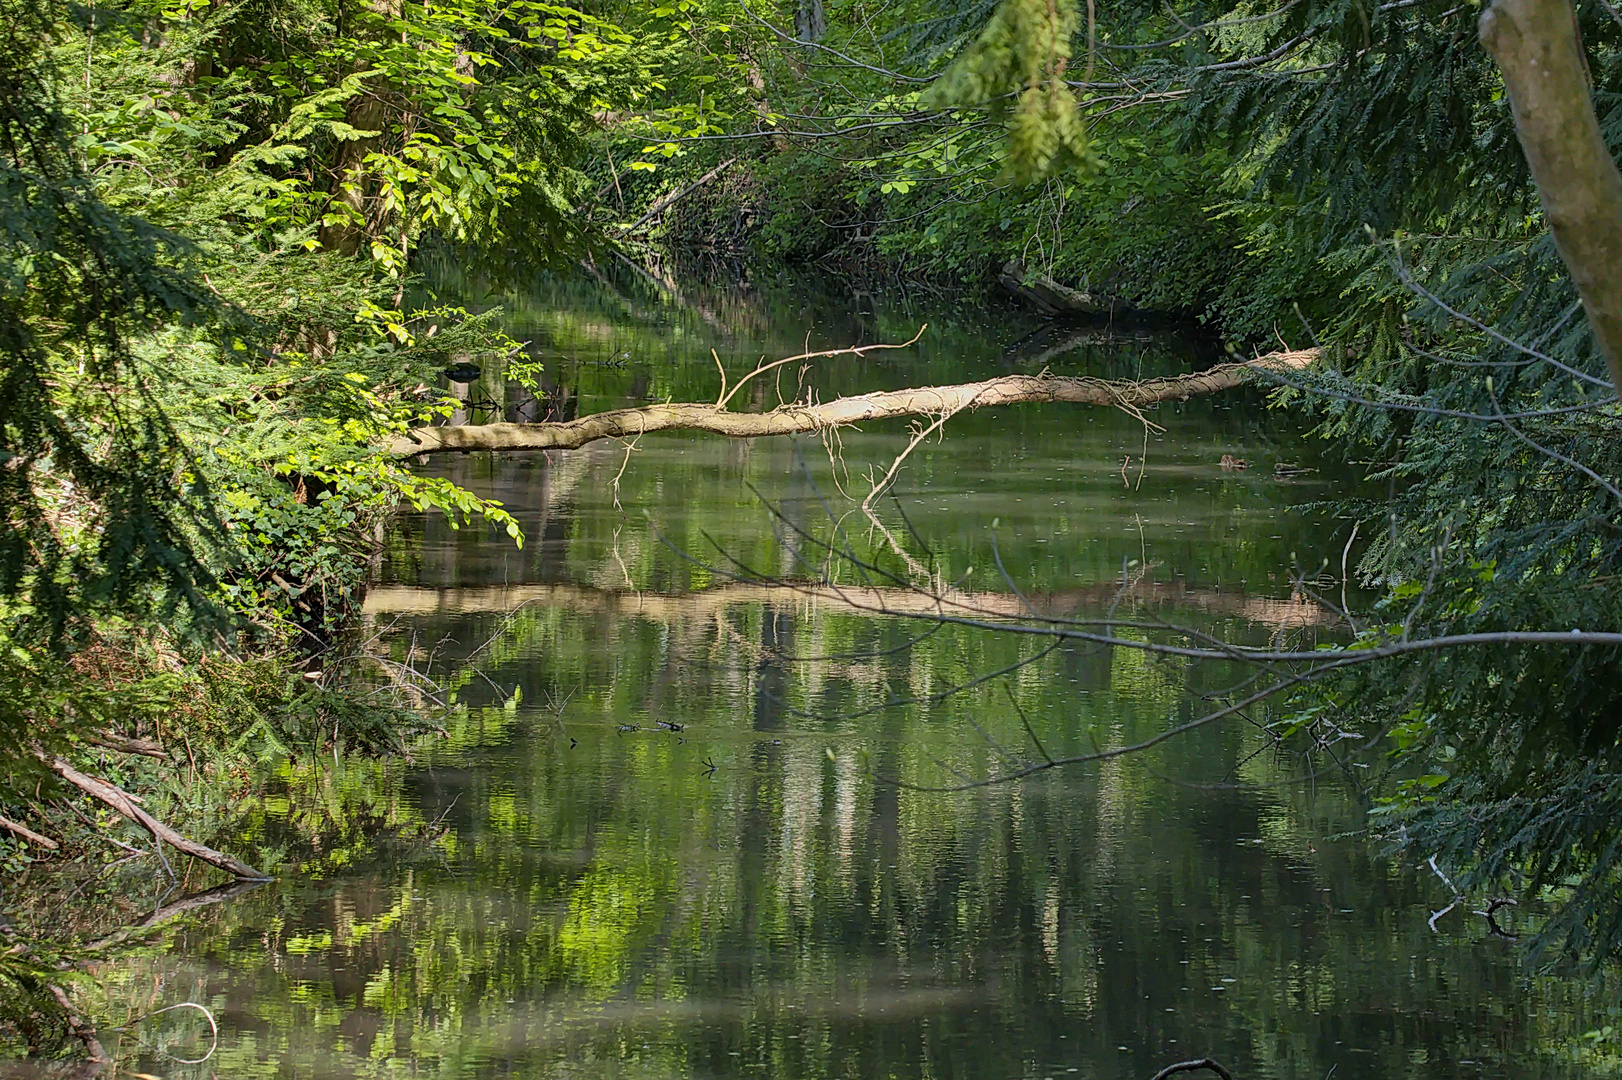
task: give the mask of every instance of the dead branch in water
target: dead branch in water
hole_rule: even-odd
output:
[[[1101,379],[1044,374],[1004,376],[976,383],[874,392],[821,403],[796,402],[762,413],[736,413],[725,408],[725,397],[717,403],[671,403],[603,412],[570,421],[526,424],[508,423],[417,428],[388,442],[389,452],[406,459],[435,452],[524,451],[577,448],[601,439],[628,439],[656,431],[693,430],[740,438],[825,432],[867,421],[901,417],[943,418],[968,409],[1023,403],[1067,402],[1119,408],[1136,415],[1146,407],[1236,388],[1257,370],[1293,371],[1307,368],[1320,357],[1317,348],[1270,354],[1250,361],[1220,365],[1197,373],[1142,381]]]
[[[62,1010],[63,1018],[70,1033],[82,1042],[89,1057],[90,1069],[85,1075],[98,1076],[112,1061],[97,1037],[94,1026],[80,1015],[63,988],[54,984],[48,984],[47,989]]]
[[[56,773],[69,783],[107,805],[123,816],[142,826],[157,840],[243,880],[259,881],[270,880],[269,876],[234,858],[183,836],[142,809],[127,792],[104,780],[81,773],[61,758],[46,761]]]
[[[1210,1058],[1192,1060],[1179,1062],[1166,1067],[1156,1074],[1153,1080],[1167,1080],[1167,1078],[1180,1072],[1207,1070],[1217,1073],[1222,1080],[1232,1080],[1231,1074],[1221,1064]]]

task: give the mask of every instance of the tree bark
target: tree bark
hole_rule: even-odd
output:
[[[21,824],[0,815],[0,829],[10,832],[44,849],[53,851],[59,849],[59,844],[54,840],[36,832]]]
[[[1495,0],[1480,16],[1477,36],[1501,70],[1512,108],[1518,138],[1527,159],[1553,239],[1579,293],[1597,346],[1606,361],[1613,384],[1622,389],[1622,176],[1602,136],[1589,89],[1586,66],[1572,0]]]
[[[630,232],[662,213],[677,201],[713,180],[738,160],[736,156],[727,159],[696,180],[656,200],[642,216],[619,231],[622,235]]]
[[[522,451],[578,448],[599,439],[624,439],[664,430],[697,430],[739,438],[821,432],[873,420],[913,416],[939,417],[967,409],[1022,403],[1066,402],[1117,407],[1130,411],[1238,387],[1260,370],[1303,370],[1319,358],[1318,349],[1270,354],[1247,362],[1227,364],[1186,375],[1137,382],[1046,375],[1001,377],[978,383],[877,392],[820,403],[793,403],[762,413],[736,413],[714,403],[675,403],[604,412],[561,423],[498,424],[417,428],[388,442],[389,452],[404,459],[437,452]]]
[[[154,741],[126,736],[113,732],[103,732],[82,737],[89,744],[127,754],[140,755],[168,761],[174,760],[172,755],[160,744]]]
[[[800,0],[796,8],[795,23],[796,37],[801,41],[807,43],[816,43],[824,37],[827,30],[826,17],[823,0]]]
[[[1062,619],[1119,605],[1125,619],[1140,607],[1173,607],[1238,618],[1275,629],[1328,627],[1337,623],[1337,613],[1307,598],[1278,599],[1231,590],[1194,589],[1181,582],[1136,581],[1125,587],[1118,581],[1049,592],[1024,593],[971,591],[945,586],[844,586],[811,582],[776,582],[733,581],[681,593],[604,589],[568,584],[550,584],[440,588],[385,584],[368,589],[363,610],[370,617],[483,613],[506,614],[526,605],[555,607],[579,614],[603,614],[663,623],[712,621],[739,605],[806,610],[851,616],[926,615],[934,613],[992,620],[1017,620],[1032,616]]]
[[[135,803],[127,793],[108,782],[79,772],[60,757],[49,762],[51,768],[66,781],[107,805],[120,814],[145,828],[154,838],[243,880],[263,881],[271,880],[269,876],[232,857],[185,837],[153,817]]]
[[[998,282],[1009,292],[1049,315],[1094,317],[1108,315],[1114,310],[1114,304],[1107,298],[1070,288],[1044,275],[1030,273],[1023,262],[1016,259],[1005,264],[998,275]]]
[[[368,217],[369,187],[365,169],[365,157],[381,145],[389,124],[389,108],[384,100],[385,88],[366,83],[345,106],[345,121],[350,127],[363,131],[375,131],[379,134],[339,142],[328,170],[333,182],[332,203],[346,206],[349,211],[363,219]],[[360,251],[368,237],[370,225],[344,221],[320,226],[317,239],[323,250],[353,255]],[[363,0],[362,5],[382,19],[398,19],[403,13],[403,0]],[[355,71],[366,70],[364,64]]]

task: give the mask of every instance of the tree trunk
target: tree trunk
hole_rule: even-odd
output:
[[[263,881],[272,880],[269,876],[232,857],[185,837],[153,817],[133,801],[128,793],[104,780],[81,773],[61,758],[43,759],[64,780],[107,805],[118,813],[141,826],[156,839],[182,852],[216,867],[242,880]]]
[[[1579,292],[1596,343],[1607,364],[1613,384],[1622,389],[1622,178],[1602,136],[1588,85],[1587,70],[1572,0],[1496,0],[1480,15],[1478,39],[1502,71],[1518,134],[1555,244]]]
[[[569,584],[506,585],[441,588],[383,584],[369,589],[363,606],[366,616],[384,622],[388,617],[482,613],[504,614],[526,605],[556,606],[575,614],[610,615],[663,623],[712,623],[737,607],[796,608],[855,616],[932,615],[1014,621],[1032,616],[1062,620],[1117,605],[1126,613],[1172,605],[1279,629],[1329,627],[1340,621],[1335,611],[1298,595],[1283,600],[1248,594],[1230,587],[1219,590],[1191,588],[1183,581],[1136,580],[1124,586],[1120,580],[1047,592],[1022,593],[967,590],[937,583],[916,587],[825,584],[784,580],[775,582],[731,581],[680,593],[601,588]]]
[[[381,145],[389,123],[389,109],[382,97],[387,89],[370,81],[346,105],[345,123],[358,130],[378,132],[380,134],[338,142],[328,170],[333,182],[332,202],[346,207],[349,212],[364,221],[368,218],[370,195],[364,162],[368,154]],[[324,250],[352,255],[361,250],[368,237],[369,227],[352,219],[320,226],[318,240]],[[403,0],[364,0],[363,6],[384,19],[400,18],[403,11]]]
[[[1021,403],[1067,402],[1117,407],[1132,412],[1161,403],[1236,388],[1262,370],[1304,370],[1320,356],[1317,349],[1270,354],[1248,362],[1221,365],[1193,374],[1135,382],[1045,375],[1003,377],[972,384],[905,389],[841,398],[823,404],[793,403],[762,413],[736,413],[719,404],[675,403],[604,412],[561,423],[497,424],[417,428],[388,442],[389,452],[404,458],[445,451],[524,451],[577,448],[604,438],[628,439],[663,430],[696,430],[740,438],[820,432],[872,420],[913,416],[944,418],[965,409]]]
[[[796,38],[806,43],[817,43],[826,35],[827,26],[823,0],[800,0],[796,8],[795,23]]]

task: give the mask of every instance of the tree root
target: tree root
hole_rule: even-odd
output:
[[[1219,365],[1198,373],[1141,381],[1055,376],[1050,374],[1005,376],[971,384],[903,389],[846,397],[823,403],[797,402],[759,413],[736,413],[719,403],[672,403],[604,412],[569,421],[526,424],[508,423],[416,428],[387,442],[389,452],[404,459],[437,452],[522,451],[578,448],[600,439],[630,439],[653,431],[696,430],[738,438],[825,432],[871,420],[911,416],[934,419],[968,409],[1022,403],[1070,402],[1120,408],[1140,417],[1138,410],[1158,404],[1237,388],[1254,372],[1265,370],[1290,371],[1306,369],[1320,357],[1319,349],[1274,353],[1246,362]]]

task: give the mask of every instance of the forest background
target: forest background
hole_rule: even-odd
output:
[[[452,251],[487,279],[616,258],[810,263],[869,280],[981,287],[1013,260],[1111,306],[1195,319],[1238,354],[1315,345],[1321,363],[1277,387],[1276,405],[1316,411],[1323,435],[1374,466],[1387,498],[1341,508],[1365,529],[1358,574],[1385,599],[1349,616],[1352,652],[1381,653],[1381,663],[1268,668],[1272,723],[1309,753],[1350,725],[1391,765],[1373,831],[1447,867],[1462,889],[1545,896],[1555,912],[1527,943],[1533,961],[1594,969],[1622,953],[1622,681],[1618,668],[1619,451],[1607,298],[1621,269],[1622,16],[1607,2],[1500,2],[1497,38],[1479,3],[1446,0],[1127,3],[1108,8],[1057,1],[742,4],[729,0],[567,6],[523,0],[203,0],[86,6],[0,0],[7,32],[0,46],[0,353],[0,859],[18,880],[90,852],[124,818],[217,841],[254,761],[402,750],[435,723],[409,671],[388,671],[393,697],[357,694],[380,670],[347,633],[389,512],[404,502],[519,532],[502,507],[410,471],[390,441],[448,414],[446,366],[516,354],[489,314],[411,302],[423,253]],[[28,1040],[61,1026],[78,945],[10,928],[0,976],[22,991],[6,1019]],[[1540,142],[1516,40],[1547,44],[1565,94],[1539,114],[1570,120]]]

